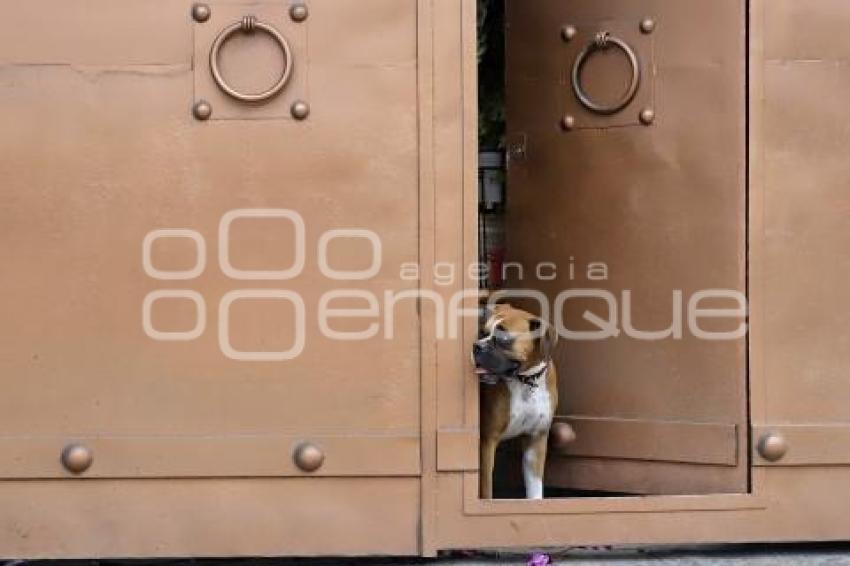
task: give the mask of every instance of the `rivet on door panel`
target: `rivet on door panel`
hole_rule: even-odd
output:
[[[572,41],[575,37],[577,33],[576,27],[572,25],[567,25],[562,28],[561,34],[564,41],[567,42]]]
[[[300,100],[293,103],[291,107],[291,113],[293,117],[297,120],[304,120],[308,117],[310,112],[310,108],[309,104]]]
[[[325,457],[323,451],[312,443],[303,443],[296,448],[294,454],[294,462],[299,469],[305,472],[315,472],[322,466]]]
[[[758,444],[758,450],[761,457],[770,462],[776,462],[782,459],[786,454],[788,450],[788,446],[787,441],[784,436],[778,433],[768,433],[761,438]]]
[[[650,34],[654,31],[656,24],[655,20],[651,18],[646,18],[641,21],[640,26],[641,31],[646,34]]]
[[[307,6],[303,4],[294,4],[290,9],[290,16],[293,21],[298,22],[302,22],[306,20],[309,14]]]
[[[63,449],[61,456],[61,461],[66,470],[74,474],[81,474],[88,470],[93,463],[93,453],[88,447],[78,444],[70,444]]]
[[[199,100],[194,104],[193,109],[193,114],[195,118],[201,121],[208,120],[212,115],[212,107],[207,101],[203,100]]]
[[[211,14],[210,7],[206,4],[199,3],[194,5],[192,11],[192,15],[195,21],[201,23],[206,22],[209,18]]]

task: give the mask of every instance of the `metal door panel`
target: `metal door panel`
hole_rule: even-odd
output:
[[[760,80],[759,135],[763,145],[758,181],[763,188],[763,210],[753,230],[761,253],[759,277],[762,300],[759,304],[763,353],[759,358],[765,381],[763,404],[755,415],[754,446],[766,435],[774,432],[784,437],[788,455],[778,460],[757,459],[761,465],[828,464],[846,461],[849,391],[847,376],[850,348],[845,332],[850,321],[846,307],[846,285],[850,272],[846,248],[850,230],[847,220],[848,202],[846,180],[850,174],[847,157],[846,93],[850,87],[847,69],[850,53],[847,35],[839,31],[850,16],[850,4],[830,0],[814,3],[781,1],[764,8],[764,50],[757,62]],[[802,27],[795,33],[792,22]]]
[[[3,48],[0,52],[0,64],[22,64],[85,65],[104,66],[191,64],[192,20],[186,16],[191,4],[166,0],[123,0],[119,3],[100,0],[41,0],[29,2],[1,0],[0,11],[10,16],[0,20],[0,35],[3,39]]]
[[[509,258],[532,268],[540,262],[557,262],[559,271],[556,281],[526,281],[521,285],[542,289],[552,300],[559,291],[572,288],[604,289],[619,297],[624,289],[632,292],[631,316],[636,328],[654,330],[670,327],[674,290],[681,290],[686,302],[697,291],[714,288],[745,292],[745,3],[741,1],[561,2],[508,2],[509,40],[520,29],[526,33],[517,49],[532,49],[541,60],[556,58],[547,47],[563,22],[631,18],[636,30],[643,17],[654,17],[655,122],[648,126],[562,132],[553,127],[539,127],[548,104],[536,105],[537,98],[552,99],[552,90],[567,98],[574,94],[555,78],[511,82],[512,68],[508,69],[508,139],[524,135],[527,146],[524,159],[512,159],[509,170]],[[704,425],[727,431],[719,460],[659,465],[657,450],[640,450],[640,443],[590,463],[566,458],[552,458],[548,477],[557,486],[648,493],[693,493],[738,492],[747,490],[746,341],[709,342],[685,334],[684,339],[647,342],[622,336],[604,341],[564,341],[557,358],[561,380],[561,415],[636,421],[645,429],[663,421],[678,441],[687,443],[693,426]],[[605,308],[596,301],[569,301],[565,313],[568,329],[591,330],[595,327],[581,319],[585,309],[605,317]],[[586,432],[583,446],[621,446],[627,439],[623,428],[597,427]],[[610,269],[608,281],[590,281],[584,273],[591,262],[606,262]],[[690,477],[685,483],[676,480],[676,474]],[[570,277],[570,265],[576,266],[577,276]],[[739,326],[729,321],[723,330]],[[529,54],[515,57],[531,62]],[[607,117],[595,117],[603,125]]]
[[[183,435],[163,436],[73,436],[73,441],[89,448],[95,456],[94,464],[84,473],[87,478],[131,479],[138,478],[227,478],[296,476],[302,474],[292,457],[293,449],[306,439],[306,432],[301,434],[277,435],[216,435],[208,437],[196,437]],[[325,455],[323,466],[311,474],[316,477],[417,476],[420,472],[418,435],[355,434],[333,436],[311,433],[308,440],[321,448]],[[0,464],[0,479],[51,479],[67,477],[69,473],[57,464],[57,447],[68,441],[68,435],[0,439],[0,450],[5,455]]]
[[[753,14],[763,18],[758,24],[760,30],[764,31],[763,45],[764,57],[759,62],[773,64],[780,61],[810,62],[808,63],[847,60],[850,55],[850,37],[845,34],[848,5],[841,0],[819,0],[815,2],[807,2],[800,0],[774,0],[767,8]]]
[[[382,265],[376,277],[347,285],[383,297],[383,292],[415,289],[416,283],[398,282],[399,265],[418,261],[418,155],[416,43],[416,1],[310,1],[311,107],[310,119],[196,121],[190,112],[193,92],[191,3],[157,11],[148,3],[127,3],[129,12],[112,13],[109,2],[86,3],[109,29],[140,13],[131,34],[142,34],[135,52],[119,41],[111,55],[100,26],[91,37],[66,42],[67,53],[49,51],[38,42],[15,44],[15,64],[0,67],[0,102],[3,191],[0,195],[0,255],[6,276],[0,278],[0,307],[7,322],[0,346],[2,430],[6,438],[53,448],[30,451],[32,475],[62,474],[57,457],[65,442],[98,438],[135,459],[160,449],[160,457],[182,443],[193,475],[267,475],[272,469],[262,459],[203,472],[198,464],[220,437],[220,452],[248,453],[268,437],[280,450],[280,475],[290,474],[291,449],[297,439],[329,438],[328,463],[347,437],[367,439],[375,461],[382,460],[390,474],[415,475],[417,468],[397,447],[419,433],[418,318],[413,300],[395,306],[395,339],[342,342],[322,337],[315,314],[322,294],[341,285],[320,273],[315,253],[322,233],[337,228],[369,228],[382,240]],[[289,281],[245,281],[226,276],[219,264],[219,227],[224,216],[237,209],[293,210],[306,221],[304,273]],[[223,354],[218,331],[221,302],[230,293],[245,290],[298,292],[306,306],[305,349],[295,360],[280,363],[236,361]],[[268,351],[292,346],[293,307],[283,299],[236,301],[232,306],[230,335],[239,349]],[[229,252],[237,268],[274,270],[292,262],[293,225],[285,220],[242,220],[234,221]],[[205,270],[192,280],[158,280],[143,267],[143,242],[151,232],[165,229],[190,230],[206,244]],[[207,324],[197,340],[160,342],[145,334],[142,308],[149,293],[175,290],[182,298],[162,298],[152,309],[153,325],[167,332],[188,332],[198,321],[194,301],[200,296]],[[151,260],[159,270],[188,270],[198,261],[195,245],[179,238],[157,240]],[[337,269],[360,269],[371,258],[369,246],[355,241],[332,244],[329,259]],[[339,448],[328,469],[344,475],[363,469],[356,450]],[[64,10],[42,12],[37,31],[62,30]],[[4,3],[4,22],[31,16],[29,4]],[[335,48],[362,39],[365,29],[380,38],[353,52]],[[169,465],[150,462],[143,468],[153,475],[167,472]],[[336,44],[323,32],[322,20],[334,31]]]
[[[571,425],[576,433],[576,440],[562,452],[574,457],[597,458],[622,458],[638,460],[649,460],[688,464],[703,464],[721,466],[736,466],[738,457],[736,448],[738,433],[735,425],[697,422],[653,421],[630,419],[583,417],[573,417],[568,419],[559,419]]]
[[[67,559],[101,557],[172,558],[176,556],[207,557],[396,555],[405,556],[417,554],[417,504],[419,481],[415,478],[329,478],[282,481],[271,477],[236,481],[211,479],[170,481],[154,480],[118,481],[108,480],[69,482],[13,481],[0,482],[0,526],[0,546],[5,556]]]

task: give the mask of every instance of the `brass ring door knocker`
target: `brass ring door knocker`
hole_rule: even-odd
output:
[[[285,37],[273,26],[258,20],[255,16],[249,15],[223,29],[216,38],[212,46],[210,54],[210,67],[213,78],[220,89],[233,98],[245,102],[261,102],[269,100],[279,94],[286,86],[292,74],[294,64],[291,47]],[[275,84],[265,91],[258,93],[242,93],[231,87],[223,77],[219,64],[219,57],[222,46],[238,32],[249,34],[253,33],[257,30],[263,31],[272,37],[280,47],[284,55],[284,67],[280,77]]]
[[[615,114],[628,106],[637,94],[641,79],[641,69],[637,55],[630,45],[623,40],[605,31],[596,34],[594,40],[590,42],[578,56],[575,61],[572,71],[572,88],[580,103],[589,110],[598,114],[607,115]],[[609,105],[601,104],[593,100],[585,91],[582,85],[582,71],[590,56],[596,52],[606,50],[613,46],[620,49],[628,58],[632,73],[629,85],[626,91],[618,101]]]

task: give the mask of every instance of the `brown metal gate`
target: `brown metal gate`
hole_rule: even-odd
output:
[[[746,3],[742,1],[565,2],[561,1],[507,2],[507,115],[509,144],[518,145],[509,158],[508,260],[525,266],[524,280],[511,271],[514,286],[542,290],[549,300],[557,326],[572,331],[555,358],[562,375],[560,413],[575,426],[578,440],[550,466],[548,482],[563,487],[630,493],[730,493],[747,491],[746,342],[742,330],[745,296],[746,103],[745,76]],[[738,309],[738,318],[690,323],[695,310],[710,308]],[[556,276],[539,280],[533,266],[557,266]],[[717,290],[740,294],[740,301],[716,299]],[[564,291],[587,291],[587,295],[567,299]],[[716,339],[721,331],[740,337]]]
[[[419,480],[419,333],[415,299],[394,303],[394,339],[386,339],[383,328],[371,339],[349,341],[330,338],[317,315],[324,299],[328,309],[369,309],[351,296],[415,290],[418,283],[398,280],[399,265],[418,262],[417,4],[414,0],[319,0],[293,6],[280,1],[243,4],[215,1],[195,10],[190,2],[2,2],[2,276],[0,310],[7,325],[0,345],[0,490],[4,501],[2,555],[228,554],[250,548],[252,553],[363,551],[385,530],[383,517],[393,517],[392,537],[383,542],[402,554],[414,552]],[[48,520],[42,513],[79,517],[79,523],[63,532],[52,523],[46,535],[19,538],[14,529],[37,529]],[[140,530],[128,542],[122,535],[93,542],[91,534],[134,516]],[[267,101],[240,100],[288,75],[281,93]],[[241,521],[255,524],[254,532],[234,545],[230,536],[215,536]],[[160,528],[142,525],[164,520],[173,531],[152,547],[150,534]],[[348,532],[338,543],[303,534],[321,529]],[[338,317],[326,322],[333,332],[363,331]],[[72,483],[27,483],[16,480],[62,479]],[[222,84],[219,88],[209,67],[218,64]],[[328,297],[331,290],[350,289],[344,298]],[[227,510],[247,505],[251,518]],[[180,535],[184,521],[196,535]]]
[[[845,289],[847,224],[845,92],[849,57],[844,0],[771,0],[733,1],[563,2],[510,0],[532,59],[519,67],[541,86],[510,146],[524,149],[526,161],[512,163],[513,183],[544,186],[568,164],[573,194],[527,194],[526,205],[543,214],[552,233],[595,261],[597,241],[616,249],[625,268],[609,281],[611,291],[648,284],[637,260],[645,256],[663,285],[703,285],[703,276],[740,290],[744,261],[742,199],[749,194],[750,396],[752,435],[746,435],[742,342],[718,352],[688,343],[640,359],[627,341],[609,343],[611,354],[571,345],[561,363],[596,382],[564,381],[565,412],[585,439],[553,461],[552,480],[562,485],[649,493],[642,497],[483,501],[477,498],[477,384],[467,364],[475,322],[466,320],[461,338],[435,338],[439,320],[432,302],[398,301],[393,341],[380,335],[350,343],[322,338],[315,312],[322,296],[341,287],[327,274],[372,272],[375,234],[381,239],[381,266],[372,278],[347,281],[350,294],[334,308],[371,310],[355,293],[429,290],[447,301],[466,288],[465,305],[475,306],[474,288],[458,277],[445,287],[434,281],[438,262],[463,268],[475,260],[475,0],[309,0],[305,2],[209,2],[209,17],[186,2],[160,0],[0,2],[0,247],[3,326],[0,355],[0,557],[434,554],[439,549],[499,546],[845,539],[850,487]],[[588,112],[569,96],[570,64],[602,24],[633,47],[648,73],[628,108],[611,116]],[[589,97],[604,102],[631,75],[622,58],[598,52],[583,71]],[[293,71],[280,95],[264,105],[236,99],[214,83],[209,54],[223,30],[234,30],[220,53],[220,77],[237,93],[257,93],[275,82],[291,56]],[[749,183],[743,178],[743,37],[749,28]],[[635,310],[635,324],[650,330],[665,324],[667,290]],[[517,219],[527,243],[517,253],[534,259],[534,241],[547,235]],[[421,280],[399,283],[399,266],[418,262]],[[302,316],[297,297],[304,298],[304,344],[290,326]],[[336,331],[362,332],[371,326],[336,320]],[[652,392],[622,376],[651,374]],[[559,223],[555,203],[572,212],[570,224]],[[627,184],[626,197],[597,180]],[[647,17],[656,21],[651,35],[640,29]],[[580,196],[588,215],[570,208]],[[326,247],[324,270],[315,258]]]

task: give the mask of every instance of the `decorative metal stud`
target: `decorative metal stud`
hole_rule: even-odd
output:
[[[576,434],[572,426],[567,423],[561,422],[553,424],[550,430],[550,443],[554,448],[563,450],[570,444],[576,440]]]
[[[193,109],[193,114],[196,119],[202,121],[206,121],[211,117],[212,113],[212,107],[206,100],[200,100],[194,104]]]
[[[208,4],[200,3],[195,3],[192,8],[192,16],[195,21],[201,23],[208,21],[211,15],[211,10]]]
[[[773,432],[763,435],[758,444],[758,451],[762,458],[770,462],[776,462],[782,459],[786,454],[788,450],[788,446],[787,441],[783,435]]]
[[[297,120],[305,120],[309,116],[310,112],[310,107],[308,103],[304,101],[298,100],[293,103],[290,110],[293,118]]]
[[[304,4],[295,4],[291,6],[289,13],[292,20],[299,23],[304,21],[308,18],[309,12],[307,6]]]
[[[82,474],[90,468],[93,462],[93,452],[88,448],[80,444],[70,444],[65,447],[61,454],[61,462],[67,471],[74,474]]]
[[[655,20],[651,18],[644,18],[640,23],[640,30],[645,34],[651,34],[654,30],[656,26]]]
[[[640,113],[639,117],[641,124],[648,126],[654,123],[656,116],[654,109],[650,108],[644,108]]]
[[[575,26],[571,25],[564,25],[561,30],[561,36],[564,42],[568,42],[575,38],[577,34],[577,30]]]
[[[294,462],[299,469],[305,472],[313,472],[319,469],[322,465],[324,461],[324,453],[315,445],[308,443],[302,443],[296,447],[293,456]]]
[[[575,118],[570,115],[565,115],[560,122],[560,126],[563,131],[572,131],[575,127]]]

